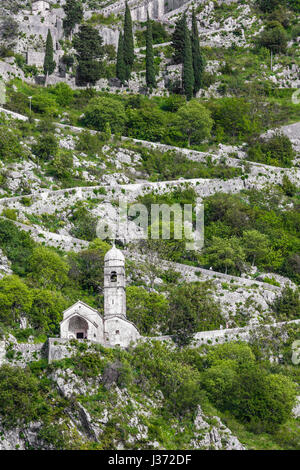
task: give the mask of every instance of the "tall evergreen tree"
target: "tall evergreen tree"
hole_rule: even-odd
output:
[[[184,14],[176,21],[175,28],[174,32],[172,36],[172,45],[174,49],[174,52],[173,59],[176,64],[183,63],[184,53],[185,30],[187,26],[186,21],[186,13],[182,13]]]
[[[121,82],[123,85],[126,79],[126,71],[124,59],[124,46],[123,35],[121,31],[120,31],[118,43],[117,57],[116,66],[116,75],[117,77]]]
[[[76,50],[76,57],[78,61],[77,74],[77,84],[82,85],[89,84],[94,85],[101,75],[101,64],[100,60],[103,56],[102,39],[98,31],[89,25],[81,25],[79,31],[75,36],[73,42],[74,47]]]
[[[191,99],[193,95],[194,85],[194,76],[193,65],[192,48],[191,43],[190,32],[186,24],[185,30],[184,41],[184,54],[183,59],[182,76],[182,80],[184,92],[187,100]]]
[[[193,59],[194,81],[194,94],[196,94],[200,89],[202,85],[203,81],[203,75],[205,64],[204,58],[201,52],[199,41],[198,31],[195,12],[193,7],[192,16],[192,28],[191,35],[192,53]]]
[[[66,35],[69,36],[72,32],[76,24],[80,23],[82,21],[83,17],[83,8],[82,4],[80,0],[66,0],[66,2],[63,8],[66,15],[65,19],[63,21],[63,25]]]
[[[124,60],[126,71],[126,80],[129,80],[134,60],[134,44],[132,28],[132,24],[131,13],[127,1],[126,2],[124,21],[124,35],[123,39],[124,43]]]
[[[46,42],[46,46],[44,62],[44,67],[43,65],[45,75],[47,76],[52,74],[54,72],[56,65],[54,59],[53,42],[50,30],[48,29],[47,39]]]
[[[147,87],[151,89],[156,86],[155,72],[154,67],[153,42],[152,29],[152,23],[149,17],[149,13],[147,11],[147,20],[146,43],[146,81]]]

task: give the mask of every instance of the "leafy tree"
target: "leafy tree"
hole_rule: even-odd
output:
[[[32,145],[32,151],[35,155],[44,160],[48,160],[52,157],[55,157],[57,153],[58,149],[58,143],[56,138],[54,134],[48,133],[47,134],[43,134],[39,136],[36,143]]]
[[[213,286],[209,283],[205,282],[201,283],[185,284],[174,287],[170,292],[169,297],[169,311],[170,309],[168,324],[169,334],[174,335],[174,338],[178,345],[182,346],[190,343],[195,332],[209,330],[218,329],[220,325],[224,325],[224,320],[221,314],[219,305],[213,300]]]
[[[253,118],[252,115],[251,103],[247,102],[244,98],[237,98],[223,98],[214,103],[211,103],[209,107],[212,113],[212,117],[215,123],[214,127],[216,135],[219,139],[224,138],[224,136],[235,137],[243,139],[260,131],[261,127],[259,114]]]
[[[63,21],[63,24],[66,35],[69,36],[72,32],[75,26],[82,21],[83,17],[83,7],[81,1],[77,0],[66,0],[66,2],[63,6],[64,11],[66,15],[66,16]]]
[[[44,73],[46,76],[51,75],[54,71],[56,67],[56,64],[54,60],[53,42],[51,33],[49,29],[48,30],[48,31],[46,43],[46,48],[45,53],[44,64],[43,69],[44,67]]]
[[[124,47],[124,59],[126,74],[126,79],[127,81],[130,77],[134,60],[134,42],[132,28],[132,23],[131,14],[127,0],[125,4],[124,28],[124,35],[123,39]]]
[[[57,84],[50,90],[54,95],[56,100],[59,105],[65,107],[69,106],[72,102],[74,98],[74,93],[71,87],[65,83],[63,82]]]
[[[120,31],[119,35],[118,44],[117,56],[116,67],[116,75],[122,84],[124,84],[126,77],[126,69],[124,59],[124,46],[123,35],[121,31]]]
[[[91,128],[104,132],[106,124],[109,123],[113,133],[122,133],[125,124],[126,118],[125,110],[123,105],[118,99],[107,97],[98,97],[91,100],[89,104],[84,113],[84,116],[82,120],[83,124]]]
[[[41,91],[34,94],[32,101],[32,110],[38,113],[40,113],[49,117],[57,115],[58,110],[57,107],[57,102],[54,96],[50,94],[46,94]]]
[[[172,36],[172,47],[174,48],[174,52],[173,59],[176,64],[183,63],[184,58],[185,42],[185,38],[187,26],[186,19],[186,13],[183,13],[181,17],[176,21],[175,26],[174,32]]]
[[[68,282],[68,272],[69,268],[66,262],[53,250],[45,247],[40,246],[34,249],[32,255],[29,259],[29,280],[35,285],[50,289],[61,288]]]
[[[30,422],[41,418],[41,414],[43,401],[39,389],[39,383],[37,378],[33,376],[29,370],[7,365],[2,365],[0,368],[0,413],[2,422],[7,429],[13,428],[14,426]]]
[[[252,430],[259,429],[266,431],[274,432],[278,426],[289,418],[295,401],[296,392],[295,385],[290,378],[277,374],[270,374],[255,362],[253,354],[245,350],[242,356],[236,354],[239,347],[243,349],[244,345],[234,345],[236,351],[230,351],[232,345],[226,345],[224,353],[222,350],[225,345],[215,347],[215,352],[209,360],[210,367],[202,374],[201,384],[205,389],[210,399],[219,409],[228,411],[240,421],[246,423]]]
[[[292,197],[297,193],[297,186],[291,182],[287,175],[284,175],[282,181],[282,185],[281,185],[284,192],[287,196]]]
[[[0,246],[4,253],[12,262],[12,268],[14,272],[20,275],[24,275],[28,269],[28,259],[31,255],[35,245],[29,234],[26,232],[17,228],[13,222],[6,220],[0,220]]]
[[[104,241],[106,249],[93,248],[79,252],[78,254],[71,254],[69,257],[69,262],[70,268],[69,275],[70,279],[77,282],[81,288],[97,293],[101,292],[104,280],[103,269],[104,271],[104,256],[108,246]]]
[[[271,23],[263,30],[257,39],[257,43],[260,47],[264,47],[268,49],[274,53],[285,53],[287,48],[288,37],[286,32],[280,23],[274,21],[275,25]]]
[[[103,55],[102,39],[98,31],[89,25],[81,25],[79,31],[74,37],[73,44],[76,51],[76,57],[78,61],[77,74],[77,82],[82,85],[87,84],[94,85],[101,75],[101,64],[100,60],[102,59]]]
[[[225,274],[230,273],[234,274],[242,272],[244,268],[245,260],[245,253],[238,239],[234,237],[229,239],[225,239],[217,237],[213,237],[209,244],[205,249],[204,254],[204,259],[206,260],[206,264],[210,265],[216,270],[224,271]]]
[[[7,50],[13,49],[14,46],[18,37],[19,29],[19,25],[17,21],[11,16],[4,16],[1,18],[0,31],[0,38],[2,43],[0,47]]]
[[[18,321],[19,321],[22,314],[27,314],[31,308],[32,302],[32,293],[23,281],[16,275],[11,275],[13,276],[8,276],[0,280],[0,320],[9,325],[12,325]]]
[[[300,284],[300,255],[296,253],[291,253],[286,259],[283,267],[284,271],[282,272],[287,275],[295,282],[299,284]]]
[[[146,81],[147,87],[151,89],[150,90],[156,86],[155,72],[154,67],[153,42],[152,31],[152,24],[147,11],[147,22],[146,45]]]
[[[205,358],[205,361],[210,367],[218,364],[222,361],[234,361],[238,364],[246,364],[255,361],[255,356],[252,351],[250,346],[246,344],[242,343],[224,343],[211,348],[208,352]]]
[[[288,136],[286,136],[279,132],[277,132],[267,139],[263,138],[250,144],[248,151],[249,160],[281,167],[291,167],[295,154],[292,144]]]
[[[183,85],[184,93],[188,101],[193,97],[194,84],[194,75],[193,62],[192,47],[190,33],[188,29],[187,25],[186,25],[184,37],[184,47],[183,58],[182,77],[182,81]]]
[[[52,173],[59,179],[66,179],[70,177],[72,173],[73,163],[73,157],[72,152],[71,152],[67,150],[61,150],[55,157],[51,165],[50,172],[54,172]]]
[[[209,138],[213,123],[208,110],[196,100],[191,100],[190,102],[179,108],[176,118],[176,126],[182,133],[187,135],[188,139],[188,145],[190,146],[191,142],[196,143],[201,143],[204,139]]]
[[[281,2],[280,0],[257,0],[256,2],[261,10],[262,11],[265,13],[269,13],[273,11],[279,6],[280,6]]]
[[[256,230],[249,230],[243,232],[243,238],[242,242],[245,253],[247,258],[251,259],[252,263],[252,267],[256,262],[260,264],[263,263],[266,259],[270,249],[270,245],[268,237],[264,234],[263,234]]]
[[[52,291],[47,289],[35,289],[33,293],[33,300],[31,308],[28,314],[29,321],[33,328],[38,329],[47,333],[57,334],[59,329],[59,324],[62,319],[62,312],[68,307],[68,303],[61,293],[56,291]]]
[[[285,287],[280,295],[276,297],[272,307],[275,313],[276,313],[280,320],[284,321],[299,318],[300,312],[300,301],[299,292],[289,287]]]
[[[141,334],[148,335],[155,332],[155,328],[160,324],[165,322],[168,306],[168,302],[164,296],[155,292],[148,292],[143,287],[129,286],[126,290],[127,314],[128,319],[136,325]]]
[[[133,109],[127,108],[126,112],[127,120],[126,126],[127,128],[127,135],[131,137],[143,139],[152,141],[156,142],[161,140],[164,136],[166,132],[166,127],[167,117],[165,113],[156,107],[151,104],[149,104],[139,109]]]
[[[277,374],[268,374],[262,370],[255,364],[250,363],[249,366],[245,366],[240,373],[236,392],[233,396],[232,411],[241,421],[247,422],[255,428],[257,423],[261,423],[262,428],[271,432],[277,429],[280,424],[284,422],[291,416],[291,412],[295,402],[296,392],[295,385],[290,378]]]
[[[201,397],[200,386],[200,375],[197,369],[191,365],[186,363],[173,353],[168,346],[157,341],[152,345],[146,343],[136,346],[132,362],[135,367],[139,372],[140,382],[139,386],[146,391],[154,382],[161,391],[164,398],[163,405],[163,409],[177,417],[182,417],[187,415],[194,416]]]
[[[86,207],[82,204],[78,203],[74,210],[72,215],[71,220],[75,226],[71,229],[72,236],[90,241],[96,238],[96,228],[98,220],[97,218],[90,214]]]
[[[12,127],[10,127],[3,123],[0,127],[0,160],[5,161],[12,161],[18,159],[26,158],[26,150],[25,152],[24,147],[20,142],[20,134],[17,130]]]
[[[203,75],[205,67],[205,61],[200,49],[198,30],[197,26],[197,22],[194,8],[193,7],[192,18],[191,44],[192,46],[193,68],[194,76],[194,95],[199,91],[203,84]]]

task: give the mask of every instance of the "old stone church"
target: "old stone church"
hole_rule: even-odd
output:
[[[114,346],[127,347],[131,342],[135,342],[140,336],[138,331],[134,324],[127,320],[126,315],[126,296],[125,259],[123,253],[114,246],[106,253],[104,260],[104,317],[97,311],[80,300],[63,312],[63,320],[60,325],[60,335],[61,339],[85,339],[93,341],[106,346]]]

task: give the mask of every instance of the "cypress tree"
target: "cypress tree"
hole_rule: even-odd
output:
[[[185,30],[184,43],[184,55],[183,59],[182,78],[183,87],[186,98],[189,100],[193,97],[194,82],[193,59],[192,54],[192,50],[190,34],[188,27],[186,26]]]
[[[101,66],[102,68],[101,60],[103,56],[103,42],[98,30],[89,25],[81,25],[79,31],[74,37],[73,44],[76,51],[76,56],[78,63],[76,81],[78,85],[85,85],[87,84],[94,85],[101,75]]]
[[[124,84],[126,77],[126,72],[124,60],[124,46],[123,35],[121,31],[120,31],[118,43],[117,57],[116,66],[116,74],[117,78],[121,81],[122,84]]]
[[[205,66],[204,58],[201,53],[199,41],[198,31],[195,12],[193,7],[192,16],[192,30],[191,35],[192,53],[193,59],[194,81],[194,94],[196,94],[202,86],[203,74]]]
[[[175,53],[174,51],[173,59],[176,64],[183,63],[184,53],[185,30],[187,26],[186,21],[186,13],[182,13],[184,14],[176,21],[174,32],[172,36],[172,45],[174,49]]]
[[[146,81],[147,87],[151,89],[156,86],[155,72],[154,67],[153,42],[152,29],[152,23],[149,17],[149,13],[147,11],[147,20],[146,43]]]
[[[45,75],[47,76],[52,74],[54,72],[56,65],[54,59],[53,42],[50,30],[48,29],[47,39],[46,42],[46,46],[44,62],[44,67],[43,65]]]
[[[124,60],[126,72],[126,80],[129,80],[134,60],[134,45],[132,27],[132,22],[130,10],[127,1],[126,2],[124,21],[124,39],[123,37],[124,45]]]

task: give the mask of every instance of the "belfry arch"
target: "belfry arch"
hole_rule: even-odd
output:
[[[83,318],[77,315],[75,316],[74,316],[70,319],[68,327],[69,337],[77,339],[87,339],[88,331],[88,322]]]

